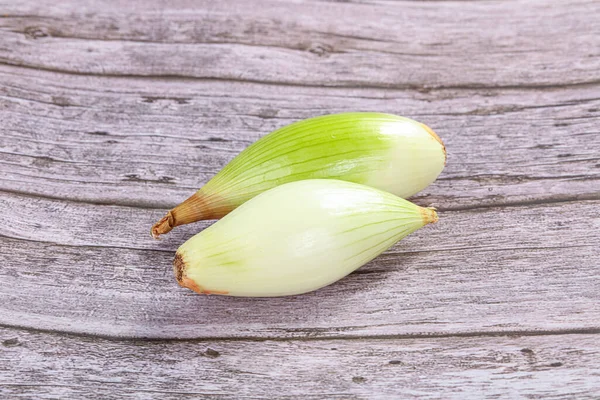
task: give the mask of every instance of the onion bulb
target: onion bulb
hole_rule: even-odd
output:
[[[258,297],[284,296],[310,292],[337,281],[368,262],[406,236],[427,224],[437,222],[438,216],[432,208],[423,208],[387,192],[363,185],[332,179],[317,179],[288,183],[267,191],[250,200],[211,226],[191,238],[177,250],[174,262],[174,271],[179,284],[200,293]]]
[[[411,196],[425,188],[436,179],[444,167],[446,158],[445,148],[440,138],[426,125],[404,117],[379,113],[343,113],[312,118],[288,125],[265,136],[244,150],[198,191],[176,207],[152,227],[151,233],[155,238],[176,226],[202,220],[221,218],[251,198],[274,187],[290,182],[309,179],[335,179],[358,183],[384,190],[404,198]]]

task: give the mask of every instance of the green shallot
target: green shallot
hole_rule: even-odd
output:
[[[169,231],[176,226],[202,220],[220,218],[255,196],[277,186],[290,182],[311,179],[336,179],[362,184],[383,190],[404,198],[408,197],[422,190],[435,180],[444,168],[446,157],[444,145],[438,136],[426,125],[410,119],[394,115],[378,113],[345,113],[321,116],[297,122],[270,133],[244,150],[198,191],[171,211],[152,227],[152,235],[156,237]]]

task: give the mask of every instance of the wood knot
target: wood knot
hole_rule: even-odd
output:
[[[19,341],[17,337],[13,338],[7,339],[2,342],[2,345],[8,347],[18,346],[19,345]]]
[[[332,46],[323,44],[314,44],[308,48],[308,51],[313,54],[317,55],[319,57],[326,57],[330,55],[334,50]]]
[[[45,37],[49,36],[49,35],[48,31],[44,28],[38,27],[28,27],[24,29],[24,34],[27,38],[32,39],[36,39]]]
[[[551,367],[559,367],[563,365],[563,363],[559,362],[554,362],[548,365]]]
[[[209,347],[204,353],[206,357],[212,358],[216,358],[220,357],[220,353],[216,350],[213,349]]]

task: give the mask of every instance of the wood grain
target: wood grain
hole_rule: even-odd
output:
[[[113,341],[48,334],[0,328],[0,395],[12,398],[82,398],[169,399],[192,398],[245,399],[299,398],[368,399],[432,399],[499,398],[594,399],[600,397],[599,349],[596,335],[573,335],[414,339],[285,341],[244,342],[232,341],[184,342]]]
[[[14,211],[11,216],[0,216],[5,230],[1,252],[6,266],[0,273],[0,323],[53,330],[124,337],[197,338],[224,337],[322,337],[380,335],[410,335],[508,331],[592,329],[600,328],[600,309],[597,299],[599,257],[595,242],[600,225],[596,201],[491,209],[478,209],[442,213],[440,222],[417,232],[357,273],[329,287],[307,295],[272,299],[247,299],[212,296],[199,296],[176,285],[172,271],[173,253],[180,244],[205,224],[188,225],[159,242],[149,237],[149,227],[160,212],[113,206],[101,206],[11,195],[5,195],[1,206]]]
[[[455,1],[207,1],[173,0],[32,1],[0,2],[0,305],[0,398],[300,398],[304,399],[437,398],[459,399],[494,398],[594,399],[600,397],[599,353],[600,223],[600,47],[599,2],[591,0]],[[271,299],[202,297],[177,286],[170,268],[175,248],[209,223],[181,227],[159,242],[150,239],[149,228],[165,211],[189,196],[246,146],[278,127],[312,116],[345,111],[377,111],[405,115],[428,124],[444,139],[449,153],[448,165],[437,182],[412,199],[420,205],[436,205],[440,211],[441,221],[414,234],[362,269],[333,285],[308,295]]]
[[[5,134],[0,137],[0,190],[81,201],[167,209],[181,202],[206,182],[241,150],[264,134],[297,120],[321,114],[359,110],[388,112],[410,116],[431,125],[446,142],[449,157],[447,167],[438,181],[416,197],[422,203],[445,209],[513,204],[518,202],[600,199],[600,160],[597,150],[600,146],[600,99],[598,87],[522,92],[514,90],[486,91],[438,91],[424,94],[402,91],[296,88],[229,82],[181,82],[135,79],[60,76],[58,83],[54,74],[0,66],[0,96]]]
[[[474,2],[467,7],[461,2],[388,2],[365,4],[330,2],[304,2],[176,1],[166,6],[160,1],[125,3],[121,1],[86,2],[84,10],[78,10],[47,0],[39,2],[9,4],[2,19],[4,45],[0,51],[0,61],[7,64],[79,74],[133,76],[211,78],[302,85],[393,87],[408,88],[527,86],[558,86],[600,82],[600,59],[597,54],[600,29],[593,16],[600,14],[600,5],[594,1],[573,1],[566,5],[559,2],[523,1],[517,7],[511,2]]]

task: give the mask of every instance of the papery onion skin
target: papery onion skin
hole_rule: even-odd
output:
[[[434,181],[443,170],[446,160],[446,152],[443,142],[428,126],[408,118],[383,113],[344,113],[321,116],[297,122],[277,130],[262,138],[243,151],[197,192],[172,210],[152,227],[151,233],[156,238],[176,226],[207,219],[219,219],[258,194],[285,183],[308,179],[336,179],[363,184],[387,191],[400,197],[407,198],[422,190]]]
[[[199,293],[236,296],[267,297],[299,294],[312,291],[335,282],[371,260],[404,237],[427,224],[436,222],[438,218],[434,209],[423,208],[389,193],[363,185],[337,180],[306,180],[286,184],[265,192],[250,200],[211,226],[185,242],[177,251],[174,263],[174,270],[178,283]]]

